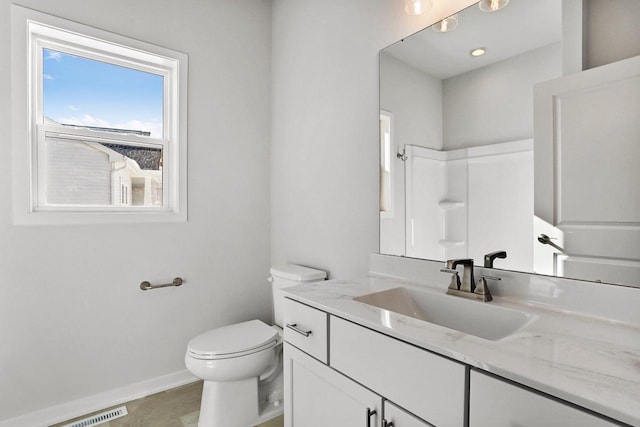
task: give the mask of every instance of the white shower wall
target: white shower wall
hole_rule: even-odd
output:
[[[472,258],[481,263],[485,253],[506,249],[509,258],[495,261],[501,268],[532,271],[533,231],[533,140],[525,140],[442,152],[421,147],[410,147],[407,151],[409,157],[406,161],[407,188],[406,193],[406,256],[433,259]]]
[[[533,200],[531,196],[533,192],[534,169],[533,156],[533,140],[526,140],[484,147],[482,151],[471,148],[468,163],[468,202],[469,210],[468,221],[469,239],[468,256],[477,260],[478,264],[482,263],[484,254],[499,250],[506,250],[508,254],[507,259],[495,259],[495,265],[500,268],[522,271],[533,271],[533,245],[538,244],[534,236]]]

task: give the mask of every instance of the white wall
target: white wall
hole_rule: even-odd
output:
[[[444,80],[443,85],[444,111],[444,149],[448,150],[533,138],[533,86],[537,83],[562,76],[562,55],[560,42],[530,51],[497,63]]]
[[[417,145],[434,149],[442,149],[443,104],[442,81],[399,60],[388,54],[382,53],[380,57],[380,108],[393,113],[394,117],[394,142],[400,148],[406,144]]]
[[[133,2],[125,0],[20,0],[21,5],[189,54],[189,223],[79,226],[12,226],[11,169],[10,165],[12,113],[10,97],[10,0],[0,1],[0,143],[5,164],[0,169],[0,379],[0,420],[184,369],[183,359],[187,340],[206,329],[252,318],[271,319],[270,292],[266,281],[269,265],[269,222],[270,56],[271,2],[257,0],[141,0]],[[169,282],[177,275],[186,279],[182,287],[143,292],[137,287],[145,279],[157,284]]]
[[[272,83],[272,262],[297,262],[329,270],[330,276],[344,278],[364,275],[367,271],[369,253],[378,251],[378,119],[378,50],[472,3],[468,0],[437,2],[429,13],[418,17],[405,15],[402,0],[331,0],[317,1],[273,0]]]

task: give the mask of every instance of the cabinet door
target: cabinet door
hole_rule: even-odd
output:
[[[330,316],[330,363],[332,367],[406,409],[421,418],[439,427],[461,427],[465,425],[465,366],[440,356],[334,316]]]
[[[603,419],[557,401],[483,374],[472,371],[470,385],[470,427],[510,427],[514,426],[525,427],[543,426],[548,427],[599,427],[616,425]]]
[[[433,427],[432,425],[409,413],[388,401],[384,401],[384,419],[389,427],[391,422],[393,427]]]
[[[382,398],[307,355],[286,342],[284,348],[285,423],[285,427],[325,427],[330,426],[341,427],[380,427],[381,419]]]

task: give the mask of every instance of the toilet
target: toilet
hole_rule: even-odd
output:
[[[185,357],[185,365],[193,375],[204,380],[198,427],[251,427],[283,414],[282,337],[282,303],[284,296],[280,289],[304,283],[314,282],[326,279],[326,272],[297,265],[289,264],[271,268],[269,280],[272,289],[275,325],[270,326],[259,320],[251,320],[210,330],[199,335],[189,341]]]

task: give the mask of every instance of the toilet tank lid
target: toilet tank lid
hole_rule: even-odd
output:
[[[292,264],[284,264],[286,265],[275,266],[270,269],[270,274],[275,277],[298,281],[309,281],[326,279],[327,275],[325,271]]]

